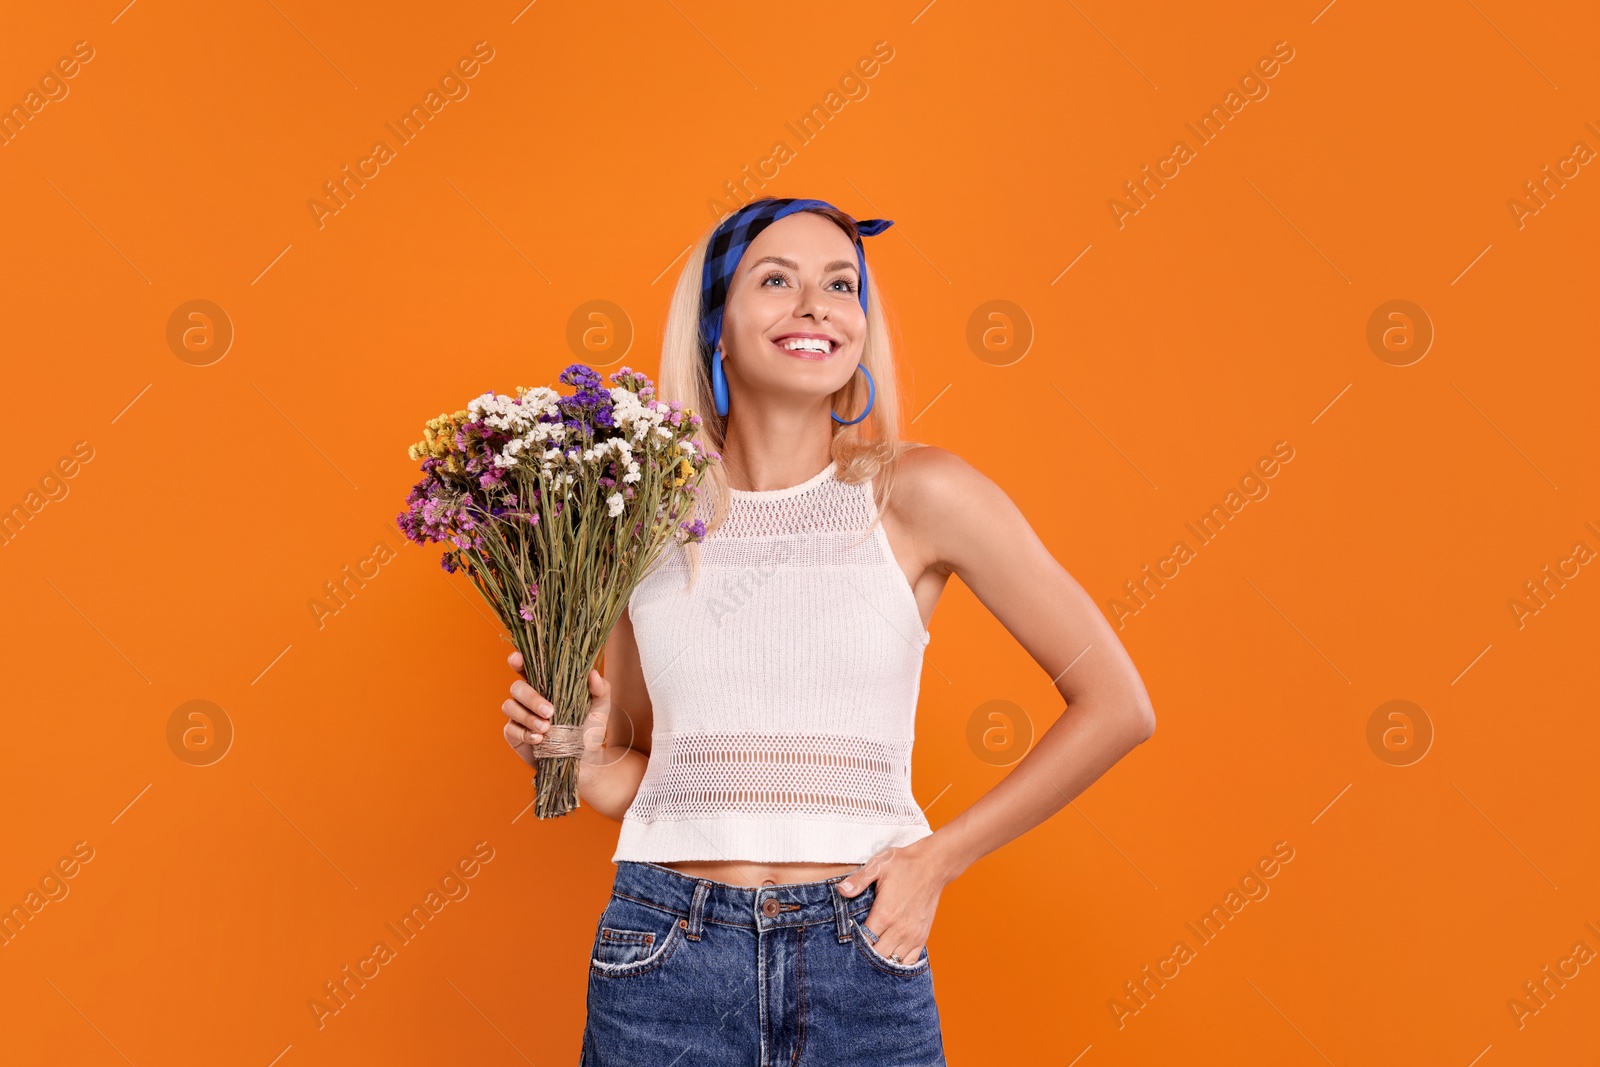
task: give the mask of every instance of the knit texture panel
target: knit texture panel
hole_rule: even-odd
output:
[[[908,843],[932,832],[910,789],[910,759],[924,650],[929,640],[913,594],[876,517],[870,482],[852,486],[837,479],[831,466],[794,488],[761,492],[733,491],[725,522],[702,542],[700,570],[691,587],[685,550],[675,548],[635,591],[628,606],[654,715],[651,754],[640,789],[625,815],[614,861],[862,862],[881,847]]]

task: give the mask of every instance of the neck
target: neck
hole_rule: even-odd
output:
[[[730,414],[721,459],[730,487],[741,490],[760,491],[788,488],[814,476],[832,460],[832,420],[824,413],[820,419],[814,410],[798,411],[791,406],[780,410],[749,414],[741,409]]]

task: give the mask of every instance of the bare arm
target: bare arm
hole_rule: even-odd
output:
[[[620,821],[637,792],[647,764],[653,717],[631,621],[625,611],[608,639],[601,661],[606,670],[589,672],[590,708],[585,720],[585,752],[578,765],[578,792],[582,802],[607,817]],[[503,732],[506,740],[523,760],[532,766],[551,721],[552,708],[547,700],[526,681],[521,654],[513,651],[507,659],[519,678],[511,684],[511,697],[501,707],[508,720]]]
[[[949,451],[929,446],[907,452],[890,508],[899,508],[906,524],[941,569],[959,576],[1053,680],[1067,707],[1031,750],[1002,781],[944,827],[910,846],[880,854],[849,879],[850,896],[876,880],[879,892],[867,924],[883,938],[876,947],[885,953],[899,950],[909,962],[921,953],[941,888],[978,859],[1048,819],[1154,731],[1154,715],[1148,694],[1128,654],[1091,598],[1052,556],[1015,504],[988,478]]]
[[[648,760],[653,723],[653,713],[641,666],[640,657],[629,615],[625,610],[609,637],[603,654],[604,681],[608,690],[607,718],[588,720],[590,730],[603,726],[603,743],[597,758],[584,760],[579,766],[579,797],[601,814],[620,821],[638,791]]]

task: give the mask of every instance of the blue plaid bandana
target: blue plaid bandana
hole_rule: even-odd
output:
[[[714,232],[708,247],[703,270],[700,319],[703,357],[709,366],[722,334],[723,315],[731,280],[749,244],[770,224],[793,213],[810,208],[834,208],[831,204],[820,200],[763,198],[740,208],[723,221]],[[855,240],[859,278],[858,295],[864,312],[867,306],[867,281],[863,242]],[[875,236],[894,224],[886,219],[857,220],[856,225],[861,236]]]

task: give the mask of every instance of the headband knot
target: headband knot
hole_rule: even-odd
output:
[[[789,198],[762,198],[738,209],[720,223],[710,239],[703,268],[700,309],[700,332],[703,358],[709,366],[722,334],[723,316],[732,277],[750,243],[768,226],[779,219],[803,210],[825,208],[837,211],[834,205],[822,200]],[[864,312],[867,307],[867,279],[864,248],[861,237],[878,235],[894,224],[888,219],[853,220],[858,233],[855,243],[859,278],[858,297]]]

